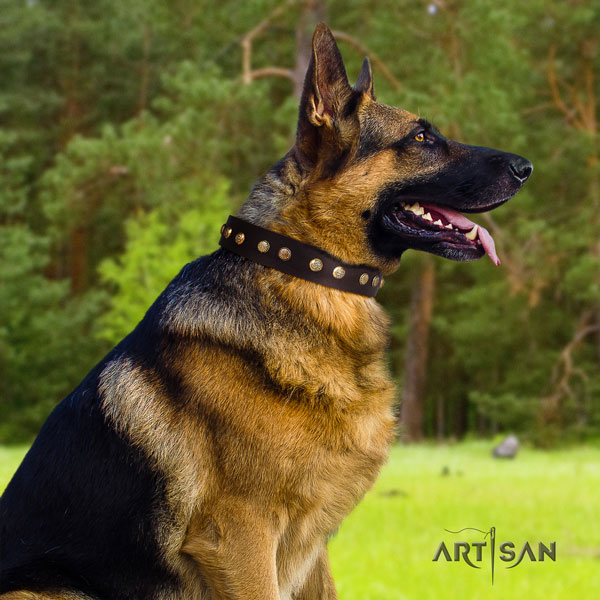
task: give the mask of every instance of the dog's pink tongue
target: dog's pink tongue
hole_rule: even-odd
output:
[[[449,222],[454,226],[462,230],[469,231],[476,225],[462,214],[449,208],[436,205],[433,209],[439,213]],[[484,250],[495,265],[500,265],[500,261],[496,253],[494,240],[488,231],[481,226],[478,226],[478,238],[481,243]]]
[[[498,266],[501,264],[500,260],[496,253],[494,240],[491,235],[486,229],[479,225],[478,230],[478,237],[486,253],[490,258],[495,265]]]

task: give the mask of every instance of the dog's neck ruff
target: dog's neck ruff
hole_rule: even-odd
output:
[[[230,215],[228,219],[221,229],[221,237],[219,243],[223,248],[262,265],[311,282],[344,291],[373,298],[383,283],[383,277],[379,271],[371,267],[346,263],[334,257],[321,249],[252,224]]]

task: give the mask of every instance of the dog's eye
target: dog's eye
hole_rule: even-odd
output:
[[[424,142],[425,140],[425,136],[424,132],[418,132],[414,137],[414,139],[418,142]]]

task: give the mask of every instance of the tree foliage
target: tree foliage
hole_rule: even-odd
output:
[[[385,1],[375,3],[254,0],[242,4],[175,1],[0,0],[0,288],[0,440],[32,436],[51,408],[105,352],[135,325],[151,302],[184,263],[215,248],[221,223],[244,199],[254,181],[293,144],[297,100],[293,96],[301,51],[299,41],[319,14],[337,31],[350,78],[358,73],[365,49],[374,57],[375,87],[380,101],[402,106],[435,122],[451,138],[521,153],[533,161],[536,171],[526,188],[504,208],[476,218],[494,234],[503,264],[499,270],[484,260],[467,266],[433,258],[436,278],[423,402],[425,434],[451,436],[519,429],[543,444],[562,437],[600,434],[600,167],[597,126],[600,92],[599,5],[577,0],[534,0],[518,7],[489,0],[443,2]],[[403,382],[412,284],[423,270],[423,255],[408,252],[398,273],[389,278],[380,297],[394,318],[391,347],[393,373]],[[250,58],[254,76],[246,84],[243,57]]]

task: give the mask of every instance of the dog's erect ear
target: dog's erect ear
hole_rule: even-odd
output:
[[[374,91],[373,86],[373,79],[371,65],[369,59],[365,56],[360,73],[353,90],[369,95],[372,99],[375,99]]]
[[[323,23],[319,23],[313,35],[311,60],[306,74],[300,106],[297,136],[297,145],[310,160],[316,160],[320,144],[326,140],[333,142],[335,137],[341,138],[334,141],[337,146],[343,145],[344,129],[342,122],[348,118],[348,105],[358,95],[349,84],[342,58],[330,29]]]
[[[305,80],[303,94],[303,100],[307,101],[307,115],[309,120],[314,126],[331,125],[331,120],[335,118],[350,94],[351,90],[341,55],[331,31],[324,23],[318,23],[313,38],[313,52]]]

